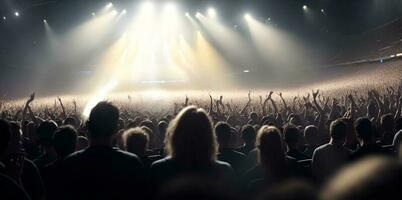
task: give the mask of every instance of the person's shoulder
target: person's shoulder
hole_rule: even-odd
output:
[[[84,150],[77,151],[67,156],[63,161],[65,163],[74,162],[76,160],[81,158],[84,154],[86,150],[87,149],[82,149]]]
[[[224,170],[233,170],[231,165],[229,163],[221,161],[216,160],[214,163],[214,166],[219,169]]]
[[[170,157],[166,157],[155,161],[151,164],[151,169],[153,169],[163,166],[169,165],[173,163],[174,162],[173,159],[169,158]]]

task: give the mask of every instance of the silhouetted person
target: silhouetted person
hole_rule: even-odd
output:
[[[382,137],[380,141],[381,143],[381,145],[391,145],[395,134],[396,133],[394,128],[395,123],[394,122],[394,116],[391,114],[386,114],[381,117],[380,124],[382,132]]]
[[[45,196],[45,188],[40,174],[38,169],[35,164],[24,156],[21,139],[22,135],[19,123],[15,122],[10,122],[10,127],[11,133],[9,142],[8,146],[6,159],[14,159],[17,157],[25,158],[23,160],[21,172],[21,181],[22,185],[29,197],[33,200],[42,200]]]
[[[244,143],[244,145],[238,149],[238,150],[246,155],[252,150],[255,148],[256,132],[252,125],[244,125],[241,130],[241,138],[243,139]]]
[[[297,176],[301,172],[297,164],[295,159],[286,155],[283,142],[281,137],[280,130],[273,126],[263,125],[258,132],[256,144],[259,151],[259,164],[246,172],[242,178],[243,184],[247,185],[247,186],[251,191],[274,185],[290,177]]]
[[[246,156],[242,153],[235,150],[232,146],[232,133],[233,135],[231,128],[227,123],[223,122],[219,122],[215,127],[215,132],[217,137],[218,145],[219,143],[218,154],[218,160],[223,161],[229,163],[238,175],[242,174],[246,170],[245,167]]]
[[[125,150],[138,156],[139,158],[142,162],[145,168],[148,169],[154,160],[151,159],[146,153],[148,146],[149,140],[149,136],[144,130],[144,129],[138,127],[136,128],[131,128],[125,131],[123,135],[123,138]]]
[[[159,190],[166,182],[178,177],[192,175],[196,175],[213,178],[217,181],[224,181],[230,179],[234,176],[233,170],[228,163],[217,161],[216,157],[217,151],[216,137],[213,129],[211,120],[207,113],[202,109],[198,109],[193,106],[189,106],[180,111],[180,112],[170,124],[166,136],[166,145],[168,157],[157,161],[152,164],[150,170],[151,180],[155,189]]]
[[[388,155],[390,152],[383,148],[377,144],[376,145],[375,132],[372,123],[368,118],[358,118],[355,127],[358,140],[359,138],[361,148],[359,148],[352,154],[350,158],[352,161],[360,159],[366,156],[379,154],[384,155]]]
[[[309,159],[309,157],[305,155],[300,151],[299,147],[301,138],[301,134],[298,129],[295,126],[289,125],[284,128],[284,140],[286,143],[288,148],[287,155],[297,160],[302,160]]]
[[[20,177],[21,173],[21,169],[20,162],[9,162],[12,164],[11,169],[12,170],[6,169],[6,164],[0,161],[0,198],[3,199],[27,200],[31,200],[29,197],[21,186],[21,181]],[[3,161],[8,146],[11,135],[10,126],[8,122],[4,120],[0,119],[0,157]]]
[[[314,151],[319,145],[320,144],[319,131],[317,127],[313,125],[311,125],[304,128],[304,136],[306,140],[307,144],[307,146],[303,154],[310,158],[312,158],[313,153]]]
[[[77,133],[73,126],[67,125],[69,126],[63,126],[58,129],[55,133],[53,139],[53,145],[55,150],[57,154],[57,160],[47,165],[43,170],[43,176],[47,191],[47,199],[58,199],[58,195],[62,192],[62,188],[60,188],[60,182],[63,178],[61,172],[62,172],[63,160],[69,155],[75,152],[77,144]]]
[[[65,191],[59,196],[68,199],[142,199],[146,193],[146,181],[145,172],[142,164],[136,155],[113,148],[111,144],[113,135],[117,132],[118,121],[119,117],[119,110],[111,103],[104,101],[97,104],[91,111],[87,123],[89,134],[90,146],[83,150],[74,153],[66,158],[63,163],[63,171],[65,186]]]
[[[338,119],[330,123],[330,133],[331,139],[329,143],[321,146],[317,148],[314,152],[312,162],[312,171],[314,176],[319,183],[323,182],[329,177],[333,174],[339,169],[348,161],[349,157],[353,152],[344,147],[347,131],[347,125],[342,120]]]
[[[41,123],[37,129],[38,141],[42,151],[42,155],[41,155],[33,161],[39,169],[41,171],[47,165],[52,162],[56,160],[57,156],[54,150],[52,142],[54,133],[57,129],[57,124],[53,121],[45,121]]]

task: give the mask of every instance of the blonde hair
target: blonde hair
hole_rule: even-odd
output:
[[[257,136],[256,145],[259,150],[259,160],[261,164],[264,168],[269,168],[270,170],[277,171],[283,170],[283,168],[286,164],[286,156],[285,152],[282,138],[279,129],[273,126],[264,125],[259,129]]]
[[[204,109],[201,109],[194,106],[188,106],[180,111],[179,113],[169,125],[165,140],[167,152],[170,157],[177,159],[179,162],[188,166],[193,166],[209,164],[216,160],[217,148],[216,136],[213,129],[212,121]]]

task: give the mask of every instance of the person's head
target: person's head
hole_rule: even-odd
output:
[[[284,128],[284,140],[290,149],[297,149],[300,141],[301,137],[299,130],[294,126],[293,125],[289,125]]]
[[[165,121],[160,121],[158,124],[158,130],[160,135],[162,139],[163,141],[164,139],[166,134],[167,126],[168,128],[168,123]]]
[[[41,123],[37,129],[36,134],[37,132],[38,139],[38,143],[43,146],[45,147],[52,146],[52,142],[54,134],[58,127],[56,123],[53,121],[45,121]]]
[[[155,129],[154,124],[151,120],[147,119],[145,120],[144,120],[140,123],[140,127],[144,126],[152,130],[153,131]]]
[[[55,133],[53,138],[53,142],[54,148],[59,158],[64,158],[72,153],[76,150],[77,142],[77,133],[74,127],[69,125],[67,125],[59,128]]]
[[[304,136],[306,140],[307,143],[311,146],[315,147],[319,146],[320,142],[319,132],[318,131],[318,127],[317,127],[313,125],[308,125],[310,126],[306,126],[304,130]]]
[[[140,128],[136,127],[138,128],[131,128],[127,130],[123,133],[124,146],[126,150],[127,151],[131,153],[135,154],[139,156],[144,156],[147,148],[148,146],[149,139],[149,135],[143,130],[145,129]]]
[[[280,165],[284,163],[286,157],[280,132],[280,130],[273,126],[268,126],[264,125],[266,126],[262,126],[258,132],[257,136],[256,145],[259,150],[260,156],[259,155],[260,163],[264,166],[269,166],[274,167],[277,165],[281,166]]]
[[[399,200],[401,196],[402,180],[402,174],[401,165],[394,159],[382,157],[370,157],[368,158],[353,164],[345,168],[332,178],[324,187],[321,194],[321,199],[326,200],[357,200],[386,199],[389,197],[393,197]]]
[[[389,132],[393,132],[394,130],[394,116],[391,114],[384,114],[386,115],[382,115],[380,120],[381,128],[385,131]]]
[[[393,148],[395,153],[399,153],[401,152],[402,154],[401,150],[402,140],[402,130],[398,131],[395,135],[393,139]]]
[[[64,120],[63,125],[70,125],[74,127],[76,129],[78,129],[80,125],[81,122],[76,118],[74,117],[69,116],[71,117],[68,117]]]
[[[258,117],[257,113],[253,112],[251,112],[249,116],[249,119],[254,123],[258,122]]]
[[[116,134],[119,117],[119,112],[118,108],[111,103],[107,101],[104,101],[100,102],[91,110],[87,124],[89,132],[89,136],[91,140],[98,139],[111,139],[115,132]]]
[[[9,142],[11,133],[10,126],[8,122],[2,119],[0,119],[0,156],[3,156],[5,153],[8,147]]]
[[[227,123],[223,122],[218,122],[215,127],[215,131],[218,143],[221,148],[225,148],[229,146],[230,145],[232,133],[231,132],[231,128]]]
[[[340,119],[338,119],[331,122],[330,127],[330,134],[332,141],[343,145],[345,142],[347,131],[347,126],[345,122]]]
[[[253,146],[255,145],[256,137],[256,132],[253,126],[249,125],[244,125],[241,130],[241,137],[245,143],[246,145]]]
[[[359,139],[365,143],[370,142],[371,142],[376,138],[374,138],[375,136],[371,121],[367,118],[358,118],[355,125],[356,134]]]
[[[210,163],[216,160],[216,154],[217,148],[216,139],[211,120],[207,113],[203,109],[199,109],[194,106],[190,106],[181,110],[175,118],[169,125],[166,138],[166,145],[167,151],[170,156],[187,165],[193,165]]]

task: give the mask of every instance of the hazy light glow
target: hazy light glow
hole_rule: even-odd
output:
[[[195,16],[196,18],[200,18],[202,16],[201,13],[197,12]]]
[[[45,19],[42,21],[45,23],[47,23],[47,20]]]
[[[8,19],[4,16],[3,15],[3,20],[4,20]]]
[[[18,17],[19,15],[20,17],[20,13],[17,11],[13,14]]]
[[[212,18],[216,18],[216,16],[217,14],[215,9],[213,8],[209,8],[208,11],[208,16]]]
[[[307,5],[303,5],[303,10],[307,10],[308,8],[308,6]]]
[[[248,13],[247,12],[244,16],[244,17],[247,21],[252,19],[252,16]]]

